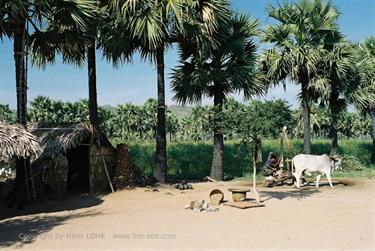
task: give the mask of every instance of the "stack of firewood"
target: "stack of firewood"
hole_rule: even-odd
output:
[[[141,169],[139,168],[133,163],[129,160],[128,151],[128,146],[124,144],[118,144],[116,150],[116,155],[117,159],[115,177],[114,175],[113,183],[116,189],[121,189],[136,186],[138,185],[143,186],[148,185],[150,182]]]

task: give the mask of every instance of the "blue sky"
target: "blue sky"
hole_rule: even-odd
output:
[[[113,68],[111,63],[105,61],[98,51],[97,60],[98,101],[101,106],[106,104],[115,105],[128,102],[139,104],[150,98],[156,98],[156,68],[148,62],[143,61],[136,55],[133,64],[125,64],[118,68]],[[88,97],[86,65],[80,68],[70,65],[63,65],[59,60],[55,65],[49,66],[44,70],[29,67],[29,101],[40,94],[65,101],[75,101]],[[360,41],[369,36],[375,34],[375,0],[335,0],[334,4],[342,14],[339,20],[341,29],[350,41]],[[14,108],[16,103],[15,76],[11,41],[4,39],[0,44],[0,103],[9,105]],[[267,16],[265,9],[270,3],[274,4],[278,1],[269,0],[231,0],[233,8],[238,11],[260,20],[263,26],[272,21]],[[285,93],[282,88],[275,88],[264,98],[268,99],[281,98],[288,100],[291,104],[296,105],[296,95],[298,91],[297,86],[289,85]],[[173,104],[172,95],[170,91],[168,75],[176,63],[177,59],[176,53],[173,49],[167,52],[166,59],[166,104]],[[242,100],[241,95],[235,95],[235,99]],[[203,102],[210,103],[210,99]]]

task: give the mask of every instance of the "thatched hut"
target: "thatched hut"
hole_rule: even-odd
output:
[[[24,167],[29,167],[28,162],[22,160],[27,160],[35,158],[39,155],[41,150],[40,145],[37,138],[26,130],[25,127],[19,124],[13,124],[2,121],[0,121],[0,201],[7,199],[14,188],[15,184],[16,165],[17,161],[22,161],[19,163],[23,163]],[[23,165],[18,167],[23,168]],[[29,169],[28,172],[32,172]]]
[[[7,163],[11,161],[15,158],[32,158],[37,156],[40,152],[40,146],[37,138],[26,130],[25,127],[19,124],[11,124],[6,122],[0,121],[0,162]]]
[[[97,192],[109,190],[109,186],[108,175],[111,179],[116,163],[116,159],[115,150],[107,139],[103,135],[96,131],[92,125],[87,123],[82,123],[77,125],[61,128],[37,128],[32,130],[32,134],[38,137],[42,148],[42,154],[31,164],[36,168],[42,171],[42,180],[45,191],[51,195],[58,197],[64,197],[66,193],[81,192]]]

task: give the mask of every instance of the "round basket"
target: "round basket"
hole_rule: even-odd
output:
[[[251,190],[245,189],[229,189],[230,192],[232,192],[232,197],[234,202],[240,202],[245,200],[246,198],[246,193],[250,191]]]
[[[223,202],[224,196],[223,192],[218,189],[215,189],[210,192],[210,196],[208,197],[210,197],[211,205],[216,206],[217,206],[221,203]]]

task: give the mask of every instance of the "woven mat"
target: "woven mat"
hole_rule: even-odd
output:
[[[259,204],[255,202],[244,201],[242,202],[228,202],[224,203],[225,206],[229,206],[234,207],[241,209],[253,208],[258,207],[262,207],[266,206],[263,204]]]

